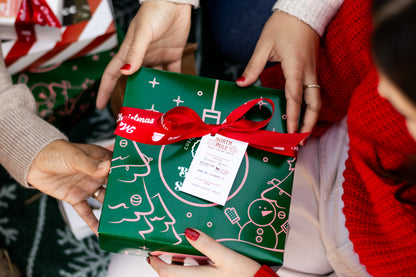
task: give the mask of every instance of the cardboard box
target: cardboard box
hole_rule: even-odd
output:
[[[117,47],[117,37],[112,6],[110,0],[88,0],[91,12],[91,19],[87,21],[83,21],[60,29],[63,39],[57,42],[50,40],[42,40],[28,43],[20,41],[7,41],[2,43],[3,54],[8,72],[13,74],[35,68],[43,68],[56,65],[66,60],[77,57],[94,54]]]
[[[102,249],[118,253],[127,254],[146,255],[149,251],[156,255],[167,253],[179,253],[189,256],[201,256],[185,239],[184,230],[188,227],[197,228],[205,232],[227,247],[266,264],[282,264],[285,241],[288,230],[288,219],[295,162],[296,158],[272,153],[248,146],[225,206],[220,206],[180,191],[182,184],[201,138],[193,138],[167,145],[153,145],[139,143],[117,135],[109,178],[99,226],[99,240]],[[137,73],[129,77],[123,106],[131,107],[154,111],[166,112],[177,106],[187,106],[197,112],[204,122],[210,124],[220,124],[227,115],[247,101],[260,98],[260,102],[245,115],[246,120],[264,120],[272,115],[271,105],[261,98],[272,99],[276,109],[265,130],[286,133],[286,124],[284,112],[286,103],[284,93],[280,91],[258,87],[238,88],[235,83],[144,68]]]

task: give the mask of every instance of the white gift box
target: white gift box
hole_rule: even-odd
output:
[[[15,24],[20,5],[23,0],[0,0],[0,35],[2,40],[8,39],[17,40],[18,36],[16,31]],[[42,26],[34,23],[34,28],[35,38],[38,40],[50,40],[57,41],[61,40],[61,33],[60,28],[53,27],[46,25]],[[60,23],[62,23],[62,16],[63,0],[46,0],[46,2]]]

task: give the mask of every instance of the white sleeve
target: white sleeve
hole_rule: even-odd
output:
[[[301,20],[310,26],[321,36],[322,36],[327,26],[332,19],[335,15],[344,0],[278,0],[273,7],[273,10],[280,10],[289,14]]]
[[[141,4],[146,1],[164,1],[177,3],[184,4],[189,4],[193,6],[194,8],[198,8],[199,6],[199,0],[139,0],[140,4]]]

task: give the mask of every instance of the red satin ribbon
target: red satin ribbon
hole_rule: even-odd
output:
[[[249,143],[250,146],[270,152],[295,157],[297,152],[297,147],[300,142],[307,137],[309,133],[286,134],[260,129],[268,124],[271,119],[272,115],[267,119],[262,121],[253,121],[244,119],[244,114],[261,101],[266,101],[272,106],[274,114],[274,104],[272,100],[263,98],[251,100],[242,105],[229,114],[222,124],[217,125],[204,123],[197,113],[193,110],[187,107],[180,106],[173,108],[164,114],[159,112],[127,107],[122,107],[118,115],[117,126],[115,134],[122,137],[145,144],[164,145],[173,143],[195,137],[201,137],[208,134],[214,135],[217,133],[227,137],[235,139]]]
[[[29,42],[35,41],[36,37],[34,29],[34,24],[43,25],[41,26],[48,25],[54,27],[60,28],[61,24],[45,0],[22,0],[15,24],[16,31],[18,36],[18,40]]]

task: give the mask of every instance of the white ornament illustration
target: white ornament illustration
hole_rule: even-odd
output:
[[[202,119],[205,123],[207,119],[207,118],[211,118],[215,120],[216,123],[214,124],[219,124],[220,122],[221,112],[216,110],[215,109],[216,99],[218,91],[219,80],[216,80],[215,85],[214,92],[213,96],[211,109],[204,109],[203,111],[203,115]]]

